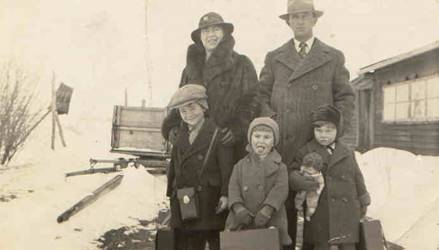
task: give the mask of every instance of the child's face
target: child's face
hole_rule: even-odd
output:
[[[314,130],[314,135],[317,142],[322,145],[325,146],[331,145],[335,140],[336,139],[337,131],[336,125],[330,122],[325,122],[320,125],[315,127]]]
[[[262,130],[256,130],[252,132],[251,139],[251,145],[253,150],[257,155],[262,156],[268,155],[271,151],[274,145],[274,137],[273,133],[270,129],[264,130],[266,129]]]
[[[191,102],[179,108],[179,111],[182,118],[184,122],[190,125],[195,125],[199,123],[200,121],[204,116],[204,109],[196,102]]]

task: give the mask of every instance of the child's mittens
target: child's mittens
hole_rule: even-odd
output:
[[[254,222],[256,227],[263,227],[268,223],[271,218],[273,211],[274,213],[274,208],[268,205],[265,205],[256,215],[255,220]]]
[[[250,225],[254,216],[250,211],[241,204],[239,203],[233,205],[233,210],[235,217],[235,219],[238,225],[243,225],[245,226]]]
[[[290,186],[293,190],[300,191],[304,190],[307,191],[313,191],[318,189],[320,184],[311,177],[301,175],[299,171],[292,171],[289,176]]]

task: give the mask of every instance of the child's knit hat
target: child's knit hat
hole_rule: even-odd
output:
[[[273,132],[274,138],[274,145],[277,145],[279,142],[279,128],[278,124],[274,120],[269,117],[260,117],[256,118],[251,122],[249,126],[248,131],[247,138],[248,136],[248,141],[251,142],[251,136],[253,131],[256,126],[260,126],[261,125],[271,128]]]

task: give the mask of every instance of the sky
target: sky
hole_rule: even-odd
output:
[[[56,83],[64,82],[74,88],[70,115],[65,119],[75,122],[87,119],[111,120],[113,105],[124,104],[124,93],[127,88],[129,105],[139,106],[144,98],[149,106],[164,107],[178,85],[181,72],[185,64],[187,47],[191,43],[190,34],[197,26],[200,17],[211,10],[220,13],[226,21],[235,25],[236,52],[248,55],[259,73],[266,54],[292,38],[292,31],[278,16],[286,11],[286,0],[184,0],[176,1],[154,0],[133,0],[127,1],[105,0],[0,0],[0,28],[2,35],[0,42],[0,61],[14,60],[32,73],[40,76],[41,103],[49,102],[50,94],[50,82],[53,72],[56,77]],[[316,9],[324,11],[314,30],[315,36],[344,52],[352,80],[360,68],[380,60],[424,46],[439,39],[439,0],[347,0],[341,1],[315,0]],[[151,83],[151,92],[147,83]]]

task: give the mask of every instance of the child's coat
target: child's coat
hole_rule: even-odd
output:
[[[267,227],[273,226],[279,229],[279,231],[282,245],[287,245],[291,244],[291,238],[288,236],[286,211],[284,203],[288,195],[288,175],[286,165],[281,161],[281,157],[277,151],[274,150],[262,160],[257,157],[255,153],[250,153],[236,164],[233,170],[229,184],[229,205],[230,209],[236,203],[241,203],[251,212],[256,215],[259,210],[265,205],[269,205],[275,209],[269,222]],[[226,228],[234,230],[237,227],[233,212],[230,212],[226,222]]]
[[[329,154],[325,147],[312,140],[301,149],[293,165],[298,171],[303,157],[310,152],[316,152],[322,156],[324,165],[322,171],[325,178],[325,186],[319,200],[319,204],[311,220],[305,224],[305,242],[316,244],[317,243],[328,242],[332,244],[356,243],[359,239],[360,206],[367,206],[370,202],[370,197],[365,185],[364,179],[362,174],[355,159],[354,152],[338,141],[335,146],[335,150],[333,155]]]

